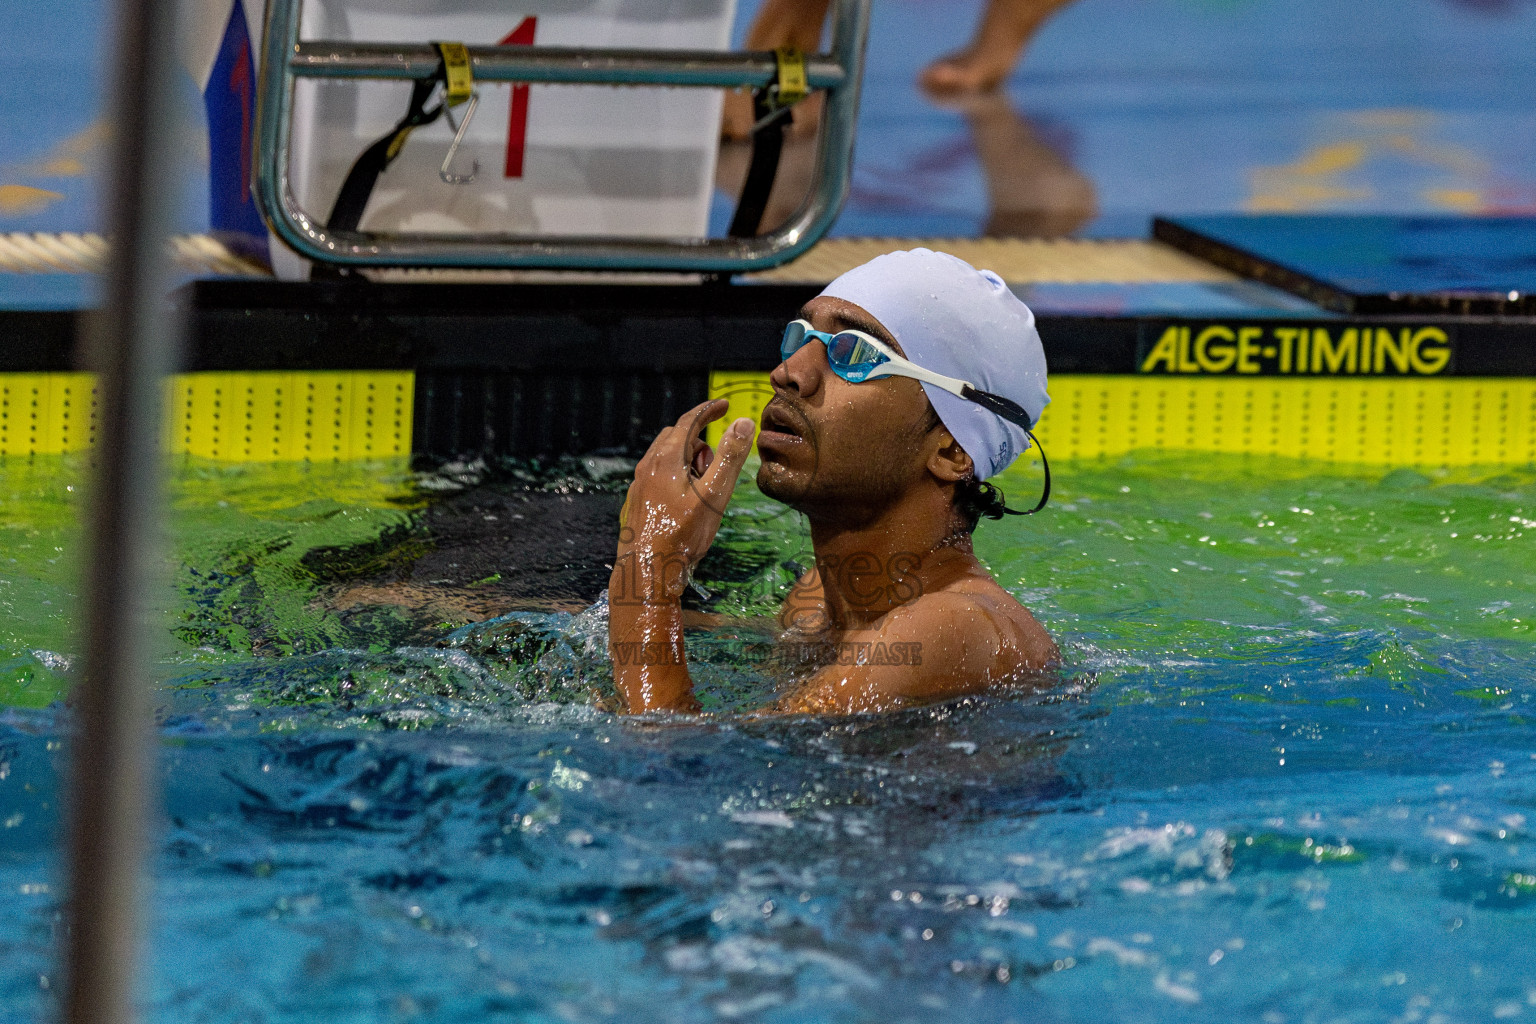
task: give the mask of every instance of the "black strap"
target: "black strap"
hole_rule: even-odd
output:
[[[444,103],[440,102],[429,111],[426,106],[438,83],[446,78],[446,71],[442,59],[431,77],[414,81],[408,113],[389,132],[367,148],[352,166],[338,194],[326,224],[328,231],[355,231],[359,225],[372,192],[380,175],[398,155],[411,131],[436,120],[444,111]]]
[[[1003,508],[1004,512],[1011,515],[1029,515],[1041,511],[1048,502],[1051,490],[1051,476],[1048,460],[1040,443],[1032,432],[1032,422],[1027,412],[1019,405],[1006,397],[978,389],[966,384],[962,389],[962,397],[979,405],[998,416],[1021,427],[1040,454],[1044,471],[1044,484],[1041,498],[1032,509],[1025,511]]]
[[[754,127],[752,133],[752,155],[744,185],[728,231],[728,237],[739,238],[754,237],[758,234],[776,176],[782,153],[785,127],[792,122],[791,107],[776,107],[770,99],[770,89],[754,90]]]
[[[981,406],[994,414],[1019,426],[1028,433],[1033,424],[1026,410],[1012,400],[1000,395],[975,388],[968,384],[964,384],[961,389],[961,397]]]
[[[1010,515],[1029,515],[1037,513],[1043,509],[1048,502],[1051,491],[1051,473],[1048,461],[1040,442],[1026,426],[1024,431],[1039,453],[1042,461],[1044,473],[1044,482],[1042,494],[1038,502],[1033,508],[1026,511],[1010,509],[1004,506],[1003,511]]]

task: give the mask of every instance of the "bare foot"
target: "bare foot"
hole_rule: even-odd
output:
[[[923,88],[936,93],[956,94],[989,92],[997,88],[1013,69],[1027,43],[1051,15],[1072,0],[988,0],[987,8],[970,45],[966,49],[935,61],[922,72],[919,81]]]
[[[1008,54],[981,54],[973,47],[939,59],[930,64],[920,75],[919,83],[925,90],[942,94],[963,94],[989,92],[995,90],[1012,69],[1013,57]]]

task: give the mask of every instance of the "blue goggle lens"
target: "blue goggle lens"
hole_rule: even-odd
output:
[[[833,335],[808,329],[803,322],[795,321],[786,326],[781,343],[781,359],[786,361],[812,339],[825,342],[829,366],[842,378],[854,383],[862,382],[873,369],[888,360],[886,355],[856,333],[844,332]]]
[[[887,357],[862,337],[852,333],[839,333],[831,338],[827,345],[829,362],[839,374],[850,380],[861,380],[878,365],[887,361]]]
[[[781,342],[781,360],[786,361],[796,352],[806,344],[808,337],[805,325],[799,321],[795,321],[786,326]]]

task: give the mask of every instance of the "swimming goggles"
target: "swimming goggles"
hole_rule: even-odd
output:
[[[1003,419],[1020,427],[1040,454],[1045,474],[1044,490],[1039,503],[1027,512],[1007,511],[1011,514],[1031,514],[1046,506],[1050,492],[1050,470],[1042,448],[1032,432],[1034,421],[1022,407],[1008,398],[977,388],[969,382],[930,371],[897,354],[878,339],[862,331],[849,329],[833,333],[818,331],[805,319],[795,319],[786,326],[780,345],[781,360],[785,361],[811,341],[821,341],[826,349],[828,364],[834,373],[847,382],[856,384],[885,377],[900,376],[915,379],[977,404]]]

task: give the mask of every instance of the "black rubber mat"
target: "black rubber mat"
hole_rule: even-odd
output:
[[[1224,215],[1154,220],[1153,234],[1157,239],[1248,278],[1280,287],[1332,311],[1349,314],[1536,315],[1536,218],[1455,216]]]

